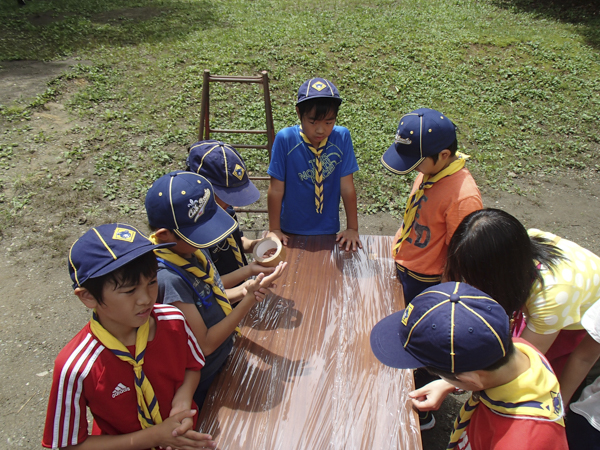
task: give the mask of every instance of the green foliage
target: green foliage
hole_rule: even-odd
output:
[[[386,173],[378,159],[392,141],[400,116],[414,109],[426,106],[444,111],[458,126],[459,148],[472,156],[470,165],[479,183],[502,189],[513,189],[509,172],[519,177],[566,168],[596,167],[594,157],[600,148],[600,94],[599,15],[591,6],[565,17],[554,5],[531,1],[407,0],[293,2],[284,0],[210,0],[137,0],[126,5],[114,0],[87,2],[56,0],[49,2],[30,2],[23,8],[3,4],[0,47],[1,59],[43,59],[71,55],[87,60],[49,85],[47,92],[27,107],[2,107],[2,116],[13,121],[27,120],[35,108],[69,91],[68,108],[92,125],[72,131],[80,141],[64,153],[67,162],[93,161],[95,174],[107,200],[122,199],[130,210],[139,205],[152,181],[168,171],[183,168],[188,146],[196,140],[204,68],[221,75],[255,75],[266,69],[270,76],[273,113],[276,130],[297,123],[294,107],[296,91],[305,79],[318,75],[332,79],[344,97],[337,123],[350,128],[360,168],[355,177],[361,211],[401,214],[414,176],[402,177]],[[255,85],[216,84],[211,84],[211,127],[216,128],[265,129],[262,91]],[[242,153],[251,172],[265,173],[268,162],[265,151],[243,149]],[[216,135],[211,136],[236,143],[265,143],[265,136]],[[8,148],[0,148],[0,168],[9,163]]]

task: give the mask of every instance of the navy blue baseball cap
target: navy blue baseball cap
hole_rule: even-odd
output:
[[[207,248],[223,240],[237,228],[238,224],[231,216],[216,203],[212,186],[207,179],[193,172],[179,171],[174,171],[163,176],[156,181],[147,192],[145,205],[150,226],[157,228],[165,228],[171,230],[187,243],[197,248]]]
[[[246,167],[243,160],[239,154],[231,145],[215,140],[206,140],[195,143],[190,147],[187,159],[187,165],[191,171],[203,176],[212,184],[215,194],[228,205],[237,206],[247,206],[257,201],[260,196],[260,192],[253,183],[249,180]]]
[[[416,168],[426,157],[435,155],[448,148],[456,139],[456,127],[448,117],[438,111],[427,108],[421,108],[404,115],[400,120],[394,142],[382,156],[381,161],[384,167],[396,174],[407,174]]]
[[[92,228],[77,240],[71,247],[68,257],[70,275],[73,282],[73,288],[77,288],[87,280],[105,275],[118,269],[124,265],[145,254],[151,252],[155,249],[173,246],[176,243],[153,244],[145,235],[135,228],[129,225],[117,223],[111,223]]]
[[[337,100],[341,104],[342,100],[336,87],[332,82],[322,78],[313,78],[303,83],[298,92],[297,104],[309,100],[316,98],[332,98]]]
[[[445,372],[458,373],[484,369],[493,364],[506,355],[511,337],[509,329],[509,318],[502,306],[481,291],[465,283],[447,282],[428,288],[412,300],[406,309],[393,314],[381,320],[371,331],[370,341],[373,354],[384,364],[395,368],[410,369],[428,366]]]

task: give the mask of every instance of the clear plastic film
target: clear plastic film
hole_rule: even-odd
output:
[[[369,338],[372,327],[384,317],[403,308],[400,285],[395,276],[395,266],[390,256],[392,237],[360,236],[364,247],[355,253],[339,251],[334,236],[292,236],[288,244],[286,260],[288,267],[270,296],[252,310],[242,323],[242,337],[237,340],[227,365],[213,383],[199,417],[199,430],[211,434],[222,450],[247,449],[421,449],[418,420],[407,395],[413,388],[412,371],[393,369],[380,363],[371,352]]]

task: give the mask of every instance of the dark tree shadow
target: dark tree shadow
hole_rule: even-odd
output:
[[[99,0],[94,2],[65,0],[32,0],[21,6],[14,2],[2,2],[0,13],[4,19],[0,23],[0,35],[4,36],[0,43],[0,60],[31,59],[50,60],[73,54],[82,49],[90,49],[106,46],[130,46],[145,43],[166,42],[182,39],[188,34],[218,26],[223,27],[228,25],[218,21],[212,3],[208,0],[190,2],[164,1],[159,4],[149,0],[132,7],[124,7],[124,3],[113,0]]]
[[[571,24],[578,25],[580,34],[584,37],[587,43],[595,48],[600,48],[600,1],[596,0],[567,0],[563,1],[557,0],[492,0],[491,3],[496,6],[504,9],[529,12],[541,17]]]

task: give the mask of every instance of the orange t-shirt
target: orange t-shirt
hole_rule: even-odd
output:
[[[414,224],[409,236],[403,244],[395,258],[396,262],[414,272],[425,275],[442,275],[446,261],[448,245],[454,232],[464,217],[472,212],[483,208],[480,192],[468,169],[464,168],[459,171],[438,181],[430,188],[426,190],[418,208]],[[416,191],[423,180],[421,172],[414,181],[410,196]],[[401,227],[394,239],[394,246],[400,237]]]

